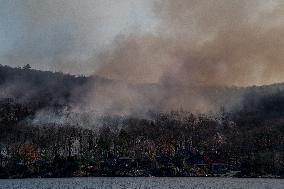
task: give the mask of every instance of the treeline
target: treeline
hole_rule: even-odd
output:
[[[33,70],[28,66],[21,68],[11,68],[7,66],[0,66],[0,178],[33,177],[97,176],[227,176],[246,176],[250,177],[263,176],[284,176],[284,84],[277,84],[268,86],[244,88],[227,88],[220,90],[237,98],[243,98],[241,106],[229,111],[222,107],[219,115],[196,115],[183,111],[164,113],[150,113],[147,118],[105,116],[94,120],[92,127],[80,127],[74,122],[35,122],[39,112],[43,110],[53,111],[53,115],[69,114],[68,104],[83,97],[91,81],[97,81],[101,83],[112,82],[101,78],[77,77],[60,73],[56,73]],[[40,119],[46,115],[46,111],[42,111]],[[77,117],[70,112],[69,117]]]
[[[85,95],[93,84],[94,83],[106,83],[111,81],[97,76],[92,76],[88,77],[84,76],[76,76],[67,74],[60,72],[56,72],[36,70],[27,65],[22,68],[13,68],[8,66],[4,66],[0,64],[0,98],[9,98],[14,99],[22,103],[39,103],[43,106],[47,107],[57,104],[63,105],[75,103],[83,99]]]
[[[99,120],[100,128],[88,129],[71,125],[59,125],[55,124],[43,125],[32,125],[24,118],[33,112],[31,107],[7,99],[1,104],[0,137],[0,174],[2,178],[15,177],[55,177],[78,176],[221,176],[284,176],[284,121],[282,115],[277,111],[268,117],[263,117],[265,111],[269,113],[269,109],[259,108],[255,111],[242,110],[237,113],[228,113],[224,112],[218,116],[211,117],[204,115],[196,115],[182,111],[166,113],[153,113],[147,119],[141,118],[117,117],[103,117]],[[276,101],[270,98],[264,99],[257,106],[265,106]],[[277,100],[273,107],[278,105],[281,100]]]

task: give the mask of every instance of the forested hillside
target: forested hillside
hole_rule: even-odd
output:
[[[60,122],[56,121],[43,124],[33,121],[39,111],[48,107],[56,115],[67,114],[71,117],[77,116],[68,111],[71,104],[82,98],[91,82],[113,82],[102,78],[79,77],[57,73],[38,71],[28,68],[12,68],[5,66],[0,66],[0,161],[0,177],[55,177],[80,176],[226,176],[254,177],[259,176],[284,176],[284,84],[279,84],[257,87],[216,89],[218,94],[226,90],[226,95],[233,94],[229,99],[237,96],[243,99],[237,108],[229,110],[221,107],[213,114],[197,114],[182,110],[165,112],[153,111],[149,112],[147,116],[130,115],[124,116],[107,115],[94,119],[93,127],[87,127],[69,122]]]

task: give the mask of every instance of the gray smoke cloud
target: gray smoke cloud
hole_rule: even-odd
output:
[[[156,1],[156,5],[154,10],[161,21],[155,34],[138,35],[134,34],[118,38],[114,43],[113,48],[105,52],[100,59],[95,61],[103,62],[104,67],[97,72],[104,76],[112,78],[140,82],[138,81],[158,82],[166,78],[174,81],[186,83],[190,82],[213,85],[258,85],[276,82],[283,81],[283,59],[284,41],[282,37],[284,29],[284,14],[283,16],[284,5],[283,1],[266,1],[250,0],[226,1],[222,0],[212,1],[179,0],[181,1]]]
[[[74,73],[90,73],[114,80],[109,83],[94,81],[83,101],[78,102],[78,106],[83,106],[87,110],[93,111],[103,114],[110,112],[116,114],[137,114],[146,112],[150,110],[161,110],[184,109],[197,112],[204,112],[213,111],[224,104],[230,108],[241,102],[242,97],[216,89],[225,86],[237,86],[260,85],[283,81],[284,39],[284,2],[280,0],[240,0],[236,1],[218,0],[181,0],[177,1],[167,0],[125,1],[39,1],[27,0],[20,3],[11,0],[15,19],[24,26],[15,28],[7,27],[15,30],[20,29],[21,36],[17,31],[17,39],[4,56],[5,60],[11,62],[32,62],[35,67],[50,69],[58,69],[65,72]]]
[[[112,47],[94,58],[94,62],[98,62],[103,65],[95,73],[104,77],[134,83],[157,83],[159,90],[154,93],[147,91],[144,97],[150,101],[153,106],[163,110],[177,109],[181,108],[193,111],[202,112],[215,111],[221,106],[226,106],[230,109],[242,102],[242,96],[229,93],[224,89],[219,88],[223,86],[237,86],[260,85],[283,81],[284,39],[280,36],[284,35],[284,1],[273,1],[244,0],[232,1],[219,0],[205,1],[186,0],[168,1],[156,1],[153,10],[160,21],[155,33],[135,33],[125,36],[118,36]],[[123,90],[122,96],[128,99],[133,99],[133,91]],[[135,100],[136,104],[145,105],[144,101]],[[102,96],[106,96],[110,92],[104,91]],[[114,92],[121,89],[113,87]],[[135,92],[140,94],[145,92],[145,87],[144,91]],[[158,100],[155,95],[159,96]]]

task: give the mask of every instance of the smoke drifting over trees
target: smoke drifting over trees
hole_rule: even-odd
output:
[[[0,66],[0,76],[1,99],[10,99],[22,104],[30,104],[29,106],[31,116],[28,119],[35,123],[69,123],[73,125],[88,126],[93,126],[99,116],[118,116],[147,117],[153,113],[158,112],[167,112],[179,110],[190,111],[194,113],[204,113],[212,115],[217,115],[224,111],[236,112],[244,108],[249,109],[248,102],[253,102],[258,103],[262,98],[283,91],[283,84],[261,87],[225,87],[191,86],[190,91],[185,91],[181,86],[173,86],[169,89],[165,89],[162,85],[154,84],[134,84],[111,80],[93,76],[91,77],[78,77],[57,72],[57,73],[39,71],[31,69],[19,68],[13,68],[6,66]],[[185,100],[180,102],[181,95]],[[201,91],[204,96],[199,96]],[[197,107],[204,109],[200,109],[193,109]]]
[[[224,162],[239,170],[244,166],[244,175],[261,175],[266,174],[283,175],[283,123],[284,65],[284,4],[282,0],[240,0],[236,1],[220,0],[127,0],[123,1],[111,0],[58,1],[54,0],[2,0],[0,8],[0,63],[7,66],[0,66],[0,151],[10,155],[0,154],[4,172],[16,169],[11,175],[18,175],[17,165],[27,164],[23,168],[32,171],[42,165],[38,160],[45,160],[47,164],[43,175],[65,176],[74,176],[79,169],[78,159],[88,162],[82,165],[102,166],[97,162],[105,162],[102,169],[84,171],[99,175],[96,171],[106,171],[111,156],[116,160],[123,156],[130,156],[137,160],[136,165],[146,160],[151,163],[156,162],[162,167],[173,168],[158,159],[164,156],[187,175],[191,174],[194,164],[201,164],[192,160],[186,166],[185,161],[191,158],[201,159],[207,157],[214,162]],[[187,150],[191,155],[180,154],[180,150]],[[75,145],[77,151],[73,157],[71,150]],[[145,154],[140,154],[140,148],[145,148]],[[206,166],[211,166],[212,162],[207,162]],[[255,169],[259,163],[261,169]],[[59,166],[63,162],[65,167]]]
[[[231,1],[220,0],[214,1],[164,1],[156,0],[139,3],[135,2],[97,1],[85,1],[79,3],[75,1],[50,2],[36,1],[23,1],[14,5],[6,4],[9,8],[15,9],[18,14],[9,15],[20,23],[27,23],[20,29],[24,37],[18,39],[15,43],[17,47],[12,46],[4,56],[4,61],[8,64],[25,64],[30,63],[34,68],[55,69],[72,73],[92,73],[106,78],[120,81],[120,84],[99,86],[97,82],[90,86],[88,95],[93,103],[90,108],[102,106],[100,111],[104,112],[116,106],[125,112],[141,111],[140,104],[144,104],[146,108],[167,110],[180,108],[200,112],[211,111],[216,108],[215,103],[209,96],[205,88],[219,86],[229,86],[233,85],[242,86],[267,84],[283,80],[283,59],[284,41],[282,37],[284,29],[283,20],[284,3],[280,0],[268,1],[249,0]],[[139,90],[128,86],[136,83],[142,84],[149,83],[159,85],[158,89],[152,90]],[[240,103],[238,99],[231,104]],[[151,102],[158,102],[155,106]],[[162,100],[166,98],[168,102]]]
[[[50,113],[51,118],[55,120],[59,120],[61,116],[55,116],[54,109],[48,110],[48,107],[56,106],[60,109],[64,109],[70,112],[81,114],[87,114],[91,116],[97,116],[112,115],[141,117],[146,116],[151,112],[163,112],[175,110],[189,110],[201,113],[194,105],[198,105],[198,107],[204,108],[202,113],[218,113],[221,107],[230,110],[241,107],[241,104],[236,104],[236,102],[242,102],[243,95],[245,90],[240,88],[210,87],[195,86],[194,90],[186,93],[190,98],[184,96],[185,100],[181,102],[179,97],[185,93],[184,89],[179,86],[172,86],[169,90],[158,84],[133,84],[120,81],[110,80],[95,76],[88,77],[68,75],[61,73],[44,72],[31,69],[22,68],[13,68],[6,66],[0,66],[0,75],[1,99],[11,98],[16,100],[20,103],[32,103],[37,105],[35,110],[39,110],[38,115],[45,115]],[[204,96],[198,95],[202,89]],[[211,105],[210,109],[208,108],[209,102]],[[45,120],[48,118],[41,117]],[[191,103],[191,106],[187,106]]]
[[[279,1],[268,2],[260,1],[159,1],[156,5],[156,14],[160,19],[160,23],[154,34],[132,34],[128,36],[118,37],[111,49],[102,53],[96,61],[102,64],[102,68],[98,70],[97,74],[110,78],[135,82],[158,82],[162,89],[161,94],[167,97],[167,106],[171,108],[182,107],[189,110],[206,111],[216,108],[204,90],[204,87],[231,85],[243,86],[264,84],[281,81],[283,68],[282,64],[284,44],[283,35],[284,25],[280,23],[283,18],[283,4]]]
[[[30,69],[15,69],[7,67],[0,67],[0,75],[5,76],[0,79],[0,85],[4,88],[3,83],[8,83],[12,86],[20,83],[21,88],[13,87],[10,93],[5,93],[6,98],[1,98],[0,105],[0,178],[47,177],[104,176],[208,176],[221,175],[233,170],[235,176],[253,176],[251,177],[270,175],[283,177],[284,171],[283,133],[284,99],[284,84],[278,84],[260,87],[220,89],[219,94],[225,93],[227,98],[231,94],[235,96],[240,95],[244,98],[242,107],[231,112],[221,109],[220,115],[197,115],[186,111],[156,112],[149,113],[147,117],[139,117],[138,113],[126,116],[115,116],[120,106],[113,106],[113,109],[96,116],[98,112],[82,111],[81,107],[79,112],[74,111],[80,98],[84,98],[84,86],[88,86],[89,81],[111,86],[112,81],[99,78],[76,77],[59,73],[37,71]],[[33,99],[23,98],[21,90],[29,92],[30,89],[35,89],[27,95]],[[9,77],[5,73],[9,73]]]

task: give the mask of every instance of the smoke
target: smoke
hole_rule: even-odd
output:
[[[198,112],[216,111],[221,105],[232,109],[242,101],[242,97],[227,90],[224,86],[239,86],[260,85],[283,81],[284,39],[284,4],[282,0],[240,0],[236,1],[218,0],[162,0],[144,1],[140,4],[136,1],[59,1],[30,1],[23,3],[17,16],[23,16],[24,33],[16,43],[18,48],[14,48],[4,57],[11,62],[31,62],[42,69],[47,64],[49,69],[55,68],[70,73],[91,73],[114,81],[110,82],[93,80],[92,85],[88,85],[88,93],[83,94],[84,98],[79,100],[76,106],[100,114],[143,114],[148,111],[166,111],[174,109],[183,109]],[[78,90],[74,88],[74,94],[82,95]]]
[[[282,81],[283,62],[284,41],[282,37],[284,33],[283,15],[284,5],[283,1],[257,1],[253,0],[225,1],[223,0],[211,1],[180,0],[182,1],[157,1],[155,9],[156,14],[161,20],[157,30],[154,34],[150,33],[146,34],[134,34],[120,37],[113,43],[113,47],[102,54],[95,62],[103,62],[103,68],[96,72],[103,76],[115,79],[132,81],[137,82],[161,82],[164,78],[181,83],[194,83],[210,85],[236,85],[240,86],[249,85],[259,85]]]
[[[112,85],[111,90],[118,96],[111,96],[111,103],[121,102],[121,96],[129,100],[122,105],[129,107],[139,105],[144,106],[146,100],[150,101],[152,106],[162,110],[166,110],[182,108],[193,111],[202,112],[214,111],[221,106],[235,107],[243,101],[241,95],[232,95],[219,87],[226,86],[237,86],[260,85],[283,81],[284,39],[280,36],[284,35],[284,5],[283,1],[261,1],[251,0],[227,1],[223,0],[211,1],[179,0],[181,1],[156,1],[153,10],[160,21],[155,33],[132,33],[128,35],[117,36],[111,47],[94,58],[94,62],[101,65],[95,73],[106,78],[134,83],[154,83],[158,85],[159,90],[154,93],[150,92],[145,93],[145,89],[136,91],[118,87]],[[95,91],[106,98],[111,92],[107,89],[103,91]],[[140,96],[137,94],[144,94],[143,98],[138,100],[132,98]],[[156,94],[159,98],[155,98]]]

